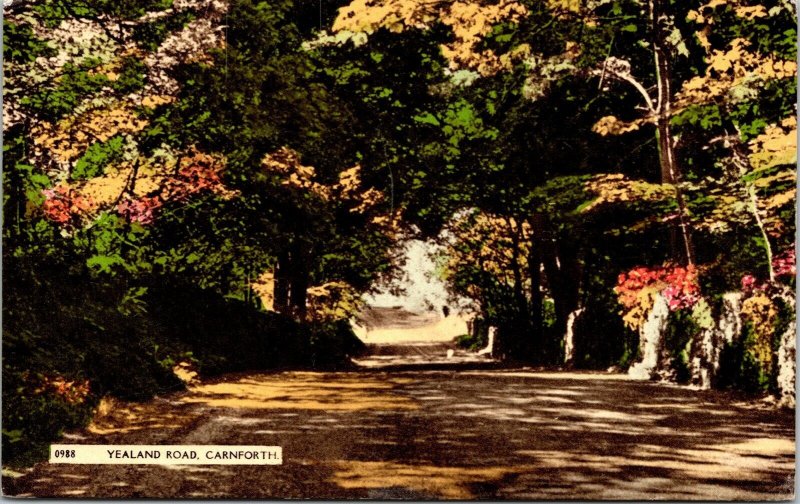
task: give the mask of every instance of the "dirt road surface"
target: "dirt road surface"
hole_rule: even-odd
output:
[[[115,404],[87,430],[69,435],[64,442],[116,444],[213,444],[282,445],[283,466],[93,466],[40,464],[23,476],[3,479],[6,495],[50,497],[334,498],[493,499],[789,499],[794,489],[794,413],[741,402],[730,395],[627,380],[625,376],[493,369],[487,370],[384,372],[375,370],[337,373],[291,372],[231,375],[193,386],[188,391],[137,405]]]

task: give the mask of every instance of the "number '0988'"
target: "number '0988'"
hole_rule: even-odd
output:
[[[54,457],[57,458],[75,458],[75,450],[58,449],[60,450],[54,450]]]

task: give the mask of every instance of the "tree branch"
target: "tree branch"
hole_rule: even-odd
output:
[[[627,82],[637,90],[643,98],[648,110],[652,114],[656,114],[657,111],[652,99],[644,86],[628,73],[623,73],[619,72],[604,62],[602,71],[598,69],[592,70],[591,74],[602,78],[604,74],[612,77],[620,81]]]

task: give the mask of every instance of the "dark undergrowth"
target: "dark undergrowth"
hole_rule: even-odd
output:
[[[228,372],[285,368],[339,369],[347,365],[347,356],[358,351],[361,344],[346,322],[323,324],[300,324],[287,317],[259,309],[243,301],[225,298],[214,292],[157,279],[146,285],[132,286],[113,278],[99,282],[88,275],[55,268],[51,271],[21,267],[11,268],[6,265],[4,280],[3,343],[3,404],[2,453],[5,466],[23,467],[47,457],[49,444],[66,430],[87,425],[100,398],[110,396],[129,401],[145,401],[155,396],[185,388],[171,370],[179,362],[190,362],[205,377]]]

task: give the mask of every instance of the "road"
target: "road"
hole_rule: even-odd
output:
[[[190,390],[142,404],[111,404],[87,430],[69,435],[64,442],[118,444],[237,444],[282,446],[284,463],[279,466],[93,466],[40,464],[23,476],[3,479],[6,495],[61,497],[325,498],[502,499],[789,499],[794,489],[794,412],[777,410],[725,394],[629,380],[623,375],[534,372],[530,370],[475,369],[455,371],[417,370],[392,372],[369,370],[336,373],[286,372],[230,375],[194,385]]]

